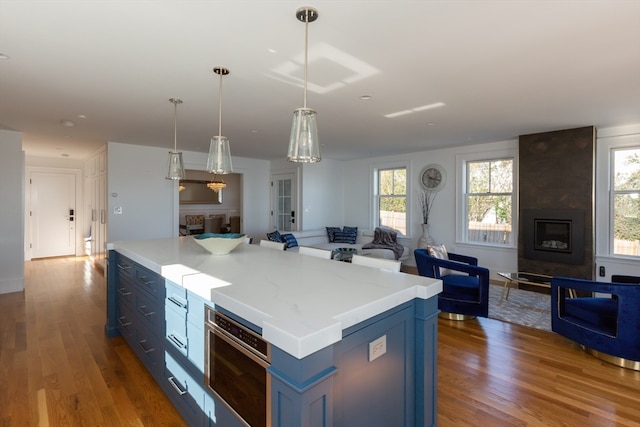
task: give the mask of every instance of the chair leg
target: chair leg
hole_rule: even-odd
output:
[[[598,351],[586,346],[580,344],[580,346],[586,353],[590,355],[606,362],[620,367],[637,371],[640,371],[640,361],[635,361],[614,356],[604,353]]]
[[[466,315],[462,314],[445,312],[441,311],[438,316],[440,318],[449,320],[460,321],[471,320],[476,318],[476,316]]]

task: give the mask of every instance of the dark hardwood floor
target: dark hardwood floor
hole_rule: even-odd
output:
[[[122,339],[106,339],[104,334],[105,312],[105,279],[86,258],[55,258],[26,262],[25,292],[0,295],[0,426],[182,426],[184,422]],[[480,319],[466,322],[439,321],[438,422],[439,426],[640,426],[640,373],[609,365],[583,353],[575,344],[555,334],[488,319]]]

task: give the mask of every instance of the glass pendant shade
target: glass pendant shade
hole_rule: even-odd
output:
[[[186,177],[182,155],[182,152],[169,151],[168,174],[166,179],[177,180],[185,179]]]
[[[168,171],[166,179],[175,180],[181,180],[186,178],[186,174],[182,156],[182,152],[177,152],[177,106],[183,103],[183,101],[177,98],[170,98],[169,100],[174,106],[174,150],[169,152]]]
[[[207,163],[207,172],[215,174],[227,174],[233,172],[230,148],[229,141],[227,137],[222,136],[222,77],[229,74],[229,69],[219,66],[218,66],[213,68],[214,73],[220,75],[219,84],[219,112],[218,121],[219,131],[218,136],[213,136],[211,139]]]
[[[287,157],[288,161],[292,162],[313,163],[321,161],[320,149],[319,145],[317,125],[317,115],[315,110],[307,108],[308,42],[308,24],[318,19],[318,11],[310,7],[301,7],[296,12],[296,18],[305,24],[304,77],[303,107],[295,110],[294,112]]]
[[[223,136],[212,136],[207,163],[207,172],[217,174],[225,174],[233,172],[232,163],[229,142],[228,138]]]
[[[318,141],[317,115],[315,110],[307,108],[299,108],[294,111],[287,159],[292,162],[298,162],[313,163],[321,161],[320,149]]]

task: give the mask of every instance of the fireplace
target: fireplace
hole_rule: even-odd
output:
[[[540,219],[534,218],[534,239],[533,244],[534,250],[568,253],[572,253],[572,229],[573,221],[569,220],[553,220],[541,218]]]
[[[524,256],[526,259],[547,261],[568,264],[582,264],[584,260],[584,212],[576,209],[523,209]]]

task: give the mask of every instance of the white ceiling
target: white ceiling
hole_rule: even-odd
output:
[[[302,63],[304,48],[304,25],[295,18],[297,7],[309,5],[318,9],[320,18],[309,26],[309,85],[308,106],[317,110],[323,157],[344,160],[511,139],[523,134],[591,125],[606,127],[640,122],[640,0],[479,1],[260,1],[186,1],[0,0],[0,52],[10,58],[0,60],[0,128],[22,131],[25,154],[32,156],[83,158],[108,141],[173,148],[173,105],[167,100],[175,96],[185,101],[178,109],[178,149],[207,152],[211,135],[217,135],[219,78],[211,69],[221,64],[232,71],[223,81],[223,134],[230,139],[233,156],[269,159],[285,157],[293,109],[303,106]],[[401,110],[411,113],[389,119],[384,116]],[[419,107],[436,103],[446,105],[420,111]],[[73,128],[60,125],[66,119],[76,122]]]

